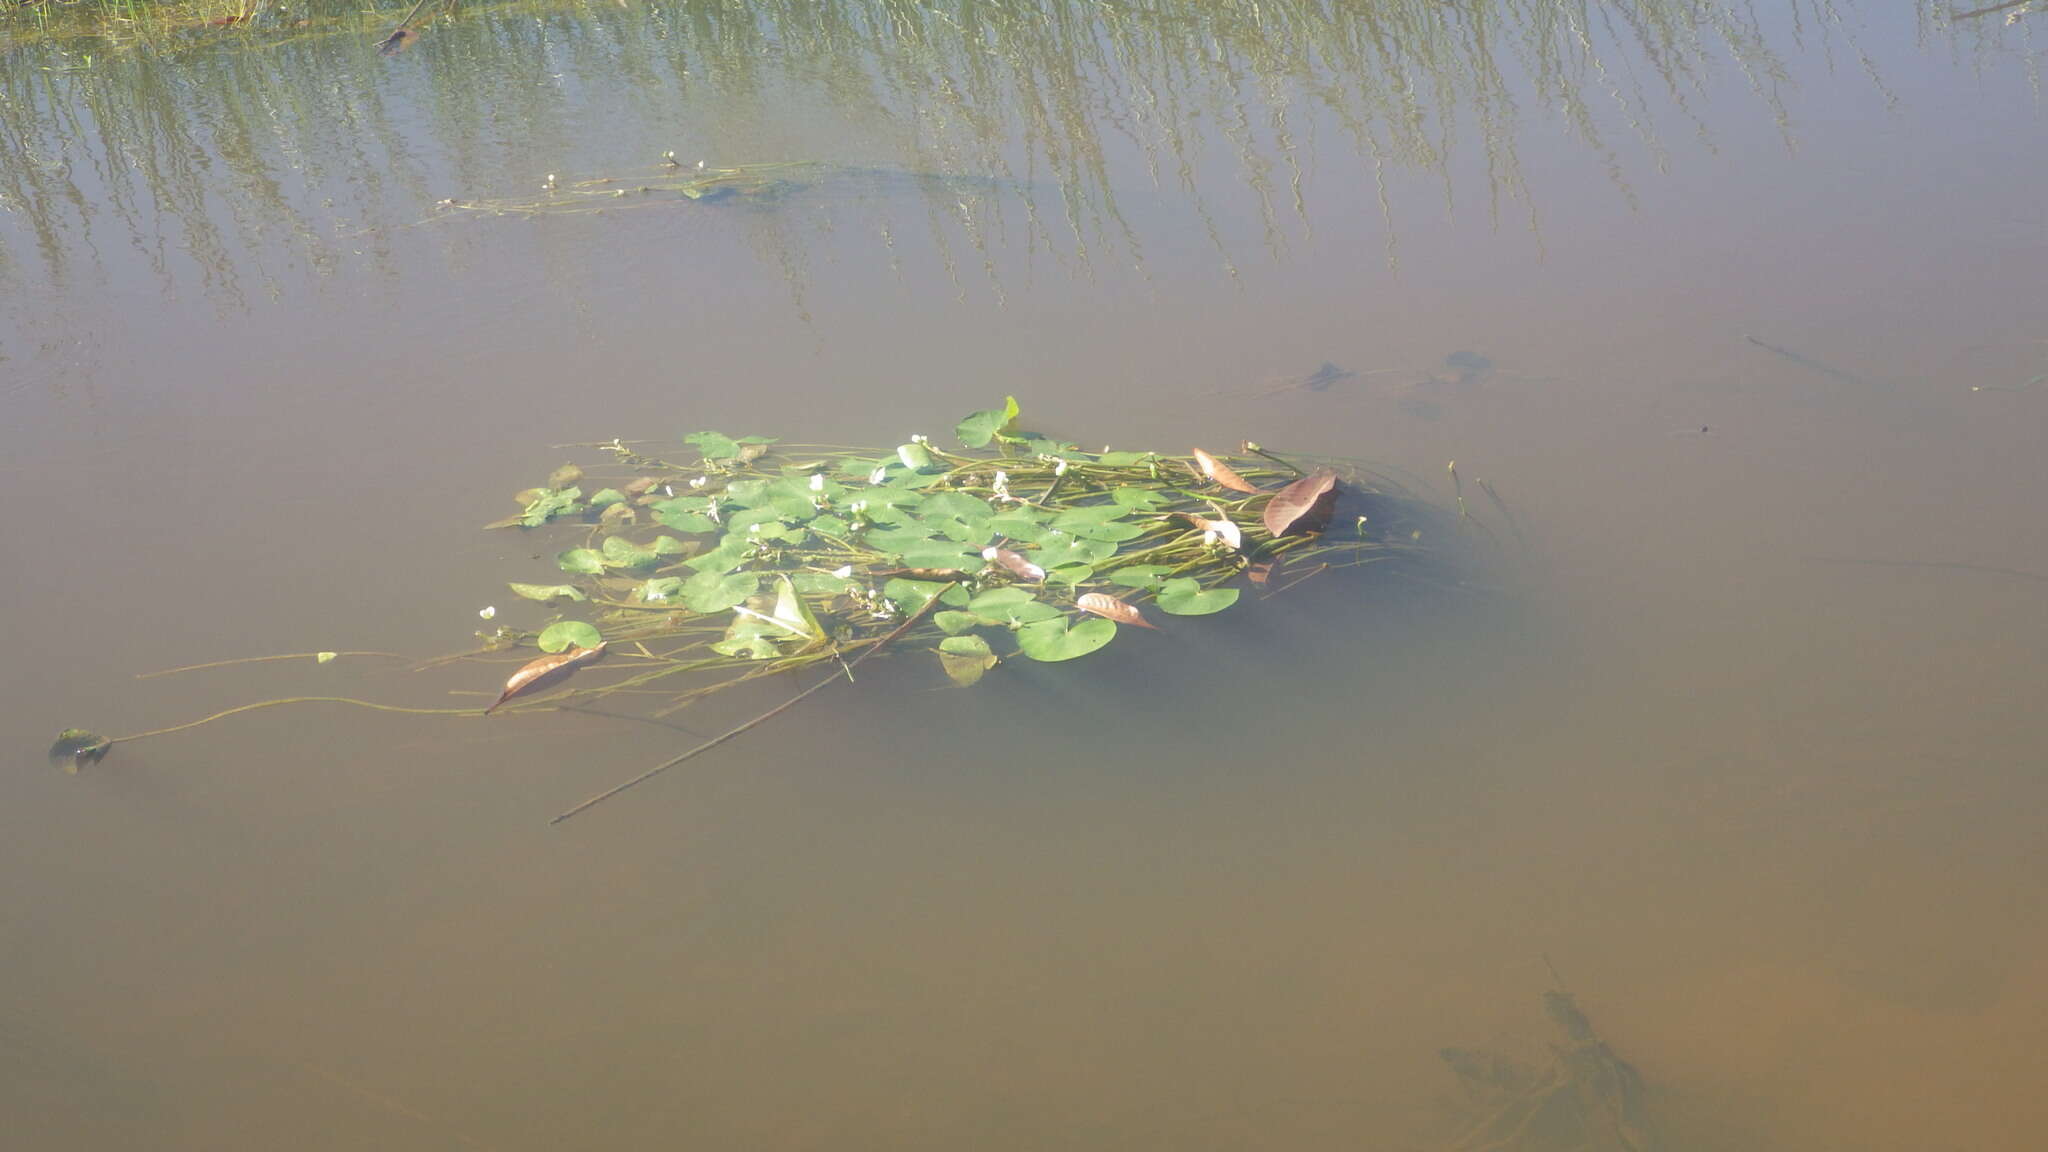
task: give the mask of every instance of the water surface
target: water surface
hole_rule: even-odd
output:
[[[1444,1046],[1544,1054],[1543,993],[1561,980],[1647,1084],[1663,1148],[2026,1148],[2041,1130],[2048,975],[2039,907],[2048,583],[2044,265],[2037,20],[1946,22],[1881,5],[1636,4],[1513,4],[521,6],[440,21],[389,60],[364,35],[252,32],[126,45],[13,44],[0,102],[0,471],[11,489],[4,725],[14,755],[0,814],[0,1109],[28,1148],[1449,1148],[1459,1122]],[[885,662],[729,748],[554,830],[546,816],[678,749],[690,733],[547,712],[449,722],[321,709],[275,710],[124,748],[77,778],[49,769],[40,749],[66,723],[138,731],[267,695],[337,691],[438,706],[490,684],[369,663],[239,667],[138,682],[136,672],[265,652],[457,650],[552,547],[476,530],[577,442],[715,429],[887,447],[1013,393],[1045,431],[1164,451],[1258,441],[1373,460],[1448,504],[1447,460],[1498,488],[1515,523],[1475,500],[1477,560],[1458,582],[1331,581],[1059,667],[1003,667],[973,691],[949,689],[924,657]],[[626,196],[602,213],[559,211],[564,185],[661,175],[667,151],[686,167],[797,159],[860,170],[757,203]],[[751,700],[681,717],[694,732],[732,724]],[[512,200],[547,210],[490,215],[441,204]]]

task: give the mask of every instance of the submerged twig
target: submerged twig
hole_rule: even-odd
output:
[[[551,818],[549,824],[556,825],[600,803],[671,769],[744,733],[789,709],[839,678],[840,672],[834,672],[775,707],[652,768],[635,777],[591,797]],[[889,633],[850,661],[840,660],[845,674],[850,681],[853,667],[880,651],[915,625],[939,600],[934,596]]]

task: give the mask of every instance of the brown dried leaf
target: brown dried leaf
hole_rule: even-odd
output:
[[[1268,532],[1277,539],[1296,532],[1304,533],[1319,530],[1328,524],[1336,499],[1336,474],[1330,469],[1321,469],[1290,484],[1275,494],[1264,508],[1263,521]]]
[[[500,697],[483,712],[487,716],[498,707],[514,697],[558,683],[569,676],[576,668],[600,658],[608,646],[605,642],[591,648],[575,647],[563,652],[542,656],[520,667],[508,680]]]
[[[1254,494],[1260,491],[1228,465],[1197,446],[1193,451],[1193,455],[1203,474],[1226,489],[1248,494]]]
[[[751,463],[765,455],[769,450],[769,445],[758,443],[748,443],[740,446],[734,458],[742,465]]]
[[[1118,623],[1156,630],[1156,626],[1144,618],[1138,608],[1118,598],[1099,593],[1088,593],[1079,597],[1075,603],[1081,610],[1109,619]]]
[[[1022,579],[1033,582],[1043,582],[1046,578],[1045,570],[1013,550],[997,547],[984,548],[982,554],[984,558],[997,564]]]
[[[638,496],[646,494],[662,482],[660,478],[653,476],[641,476],[625,484],[621,488],[622,493],[629,496]]]
[[[1271,562],[1262,562],[1250,566],[1246,574],[1249,581],[1256,586],[1264,587],[1268,584],[1275,565]]]

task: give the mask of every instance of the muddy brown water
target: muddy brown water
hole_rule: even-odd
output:
[[[7,487],[7,656],[0,663],[0,1118],[18,1148],[1443,1148],[1460,1127],[1441,1047],[1543,1055],[1552,964],[1606,1041],[1640,1070],[1662,1148],[2029,1149],[2048,1131],[2047,837],[2048,523],[2048,360],[2038,22],[1917,20],[1905,5],[1387,5],[1135,6],[1120,22],[1053,0],[1030,22],[938,5],[917,25],[861,5],[511,8],[436,24],[388,60],[367,36],[237,36],[160,48],[14,44],[0,102],[0,471]],[[1263,444],[1370,458],[1448,503],[1450,459],[1496,546],[1456,584],[1330,580],[1058,667],[1001,667],[974,690],[950,690],[927,657],[892,659],[727,748],[555,829],[547,816],[677,750],[691,733],[544,712],[449,722],[312,707],[255,714],[126,748],[74,778],[41,755],[65,724],[133,732],[266,695],[341,692],[436,705],[494,686],[350,661],[133,678],[178,663],[342,647],[434,654],[462,647],[509,580],[545,576],[540,543],[475,530],[582,441],[716,429],[888,447],[1010,393],[1041,428],[1122,447]],[[620,201],[603,213],[467,214],[440,200],[547,199],[544,182],[656,171],[670,149],[687,165],[797,159],[918,175],[712,203]],[[1328,364],[1355,374],[1325,390],[1261,388]],[[706,733],[743,714],[735,703],[679,718]]]

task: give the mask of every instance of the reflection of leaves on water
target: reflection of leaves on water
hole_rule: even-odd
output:
[[[1464,1132],[1447,1146],[1453,1152],[1651,1152],[1657,1145],[1648,1122],[1640,1073],[1602,1040],[1568,992],[1546,992],[1544,1007],[1565,1040],[1551,1045],[1551,1059],[1547,1066],[1526,1063],[1505,1055],[1478,1050],[1446,1048],[1439,1053],[1461,1086],[1460,1108],[1470,1117]]]

